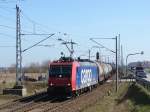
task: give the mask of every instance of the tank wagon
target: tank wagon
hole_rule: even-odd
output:
[[[111,77],[113,70],[114,69],[111,64],[108,64],[95,61],[96,65],[97,63],[99,78],[98,76],[99,82],[99,83],[103,83],[105,81],[109,78]]]
[[[98,62],[96,62],[88,60],[84,60],[78,59],[80,60],[74,60],[70,58],[61,58],[60,60],[54,61],[49,64],[49,72],[48,87],[47,91],[49,94],[59,92],[72,95],[76,95],[88,90],[90,90],[98,84],[109,78],[111,75],[112,68],[110,64],[106,64]]]

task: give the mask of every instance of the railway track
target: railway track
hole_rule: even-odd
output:
[[[102,86],[97,89],[101,90],[102,88],[105,88],[105,89],[101,91],[101,92],[96,89],[92,92],[90,92],[86,94],[84,94],[79,97],[78,97],[75,99],[69,102],[59,105],[61,106],[57,106],[57,107],[52,109],[48,111],[42,111],[45,112],[78,112],[97,102],[97,100],[98,100],[102,99],[106,94],[107,96],[108,91],[110,91],[110,89],[111,85],[107,85],[103,86],[103,87]]]
[[[79,97],[77,97],[74,100],[69,99],[69,100],[66,100],[62,102],[59,102],[59,103],[53,103],[52,105],[51,103],[48,105],[43,107],[43,109],[41,109],[40,111],[39,110],[38,108],[35,110],[33,112],[35,111],[38,111],[38,112],[71,112],[72,111],[72,112],[75,112],[78,111],[78,106],[75,106],[76,105],[82,101],[84,102],[83,104],[86,104],[86,100],[84,100],[92,96],[91,95],[93,94],[93,92],[95,92],[96,91],[96,89],[95,90],[93,90],[93,92],[89,92],[85,94],[82,94]],[[104,94],[101,95],[102,98],[104,96]],[[81,106],[81,109],[83,105],[80,105]],[[91,99],[88,100],[90,102]],[[107,87],[106,85],[105,87]],[[73,107],[74,105],[75,107]],[[110,86],[110,85],[109,85]],[[102,86],[101,87],[102,87]],[[96,101],[95,102],[96,102]],[[85,106],[85,105],[84,105]],[[80,108],[80,107],[79,108]],[[31,112],[32,112],[32,111]]]
[[[40,108],[44,108],[44,110],[45,112],[45,108],[46,109],[50,110],[49,109],[57,107],[59,104],[60,106],[60,101],[57,100],[61,100],[60,99],[60,98],[53,97],[49,97],[48,94],[44,93],[40,93],[40,94],[24,98],[15,100],[15,101],[5,104],[1,105],[0,107],[0,111],[7,112],[28,112],[34,110],[39,109],[39,111],[43,111],[43,109]],[[59,101],[57,102],[55,101]]]
[[[44,95],[37,98],[36,99],[22,105],[21,106],[17,106],[9,111],[10,112],[25,112],[31,110],[34,106],[38,106],[42,104],[40,103],[36,104],[38,103],[34,103],[37,102],[43,99],[44,99],[48,98],[48,94],[44,94]]]
[[[45,112],[50,111],[57,108],[62,105],[66,104],[68,104],[66,103],[71,101],[71,98],[70,100],[66,100],[62,102],[54,102],[56,103],[52,102],[54,99],[50,102],[46,102],[41,104],[43,105],[39,104],[35,106],[33,107],[35,108],[30,108],[29,106],[30,110],[24,111],[20,111],[23,112],[29,112],[27,111],[33,112],[37,112],[35,111],[41,112]]]
[[[41,98],[39,97],[44,97],[42,96],[46,94],[46,92],[40,92],[42,93],[38,93],[38,94],[26,97],[17,99],[17,100],[12,101],[5,104],[0,105],[0,111],[3,110],[3,111],[7,111],[13,108],[18,107],[19,107],[26,104],[27,103],[33,102],[35,100]]]
[[[96,101],[94,97],[98,94],[102,97],[106,94],[109,89],[112,88],[112,84],[104,84],[97,87],[97,88],[92,90],[92,92],[88,92],[84,94],[82,94],[78,97],[77,97],[73,100],[71,99],[54,97],[50,97],[45,93],[40,93],[40,94],[29,97],[24,98],[16,100],[7,104],[3,105],[0,106],[0,111],[7,112],[61,112],[76,112],[78,110],[78,106],[79,108],[83,108],[86,105],[90,105],[87,103],[91,102],[93,102],[92,103]],[[83,104],[80,104],[81,103]]]
[[[93,104],[95,102],[98,100],[95,100],[95,94],[97,94],[97,92],[100,92],[96,89],[94,89],[93,92],[88,92],[84,94],[81,94],[78,98],[77,96],[74,100],[70,99],[69,99],[53,98],[48,101],[44,102],[37,102],[36,104],[28,106],[25,108],[20,110],[19,112],[72,112],[70,111],[74,112],[78,111],[78,107],[82,108],[82,106],[85,106],[86,108],[86,104],[89,105],[91,105],[86,103],[88,102],[89,104],[91,100]],[[105,84],[107,85],[102,85],[98,87],[100,91],[102,88],[106,88],[105,89],[101,91],[100,96],[101,99],[108,91],[109,90],[110,90],[111,84]],[[81,105],[79,106],[74,106],[77,105],[79,104]],[[80,104],[80,102],[84,103],[82,104]],[[90,99],[91,98],[92,98],[94,99]],[[108,89],[106,89],[107,87]],[[87,99],[88,97],[88,101]]]

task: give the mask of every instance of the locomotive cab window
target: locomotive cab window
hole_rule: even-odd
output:
[[[49,76],[52,77],[61,77],[59,76],[64,77],[71,77],[72,70],[72,66],[70,65],[60,65],[62,66],[58,65],[54,65],[50,66]]]

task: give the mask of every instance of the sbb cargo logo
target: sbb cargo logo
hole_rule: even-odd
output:
[[[81,83],[83,84],[87,84],[91,82],[92,80],[92,70],[90,69],[82,69],[81,72]]]

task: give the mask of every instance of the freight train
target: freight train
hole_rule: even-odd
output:
[[[49,65],[49,70],[48,87],[47,92],[50,94],[59,92],[72,95],[75,96],[80,94],[83,92],[90,90],[94,87],[95,87],[100,83],[104,82],[106,80],[110,77],[111,77],[113,69],[114,69],[112,65],[95,61],[84,59],[72,60],[74,59],[68,58],[63,57],[59,59],[59,60],[51,62]]]

